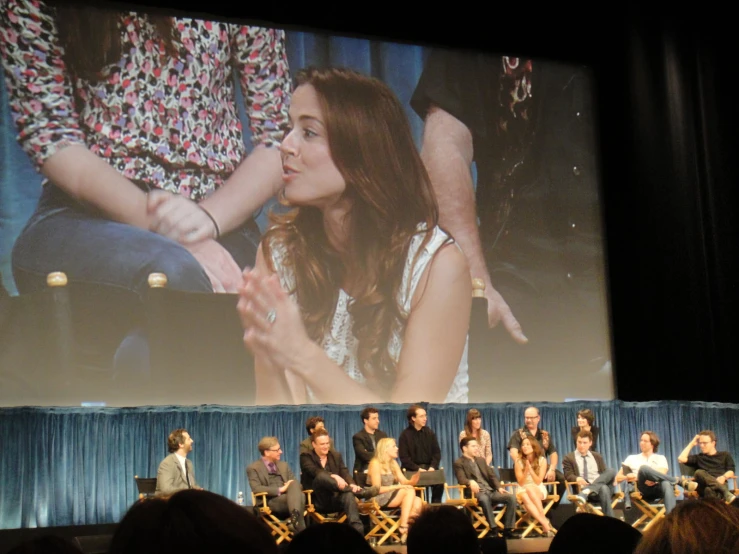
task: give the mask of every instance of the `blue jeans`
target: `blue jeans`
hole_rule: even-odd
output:
[[[497,528],[495,521],[495,515],[493,512],[493,507],[499,504],[504,504],[506,510],[503,519],[503,524],[506,529],[513,529],[515,525],[516,513],[516,494],[503,494],[496,490],[494,491],[480,491],[476,496],[485,514],[491,529],[495,532]]]
[[[55,186],[47,184],[42,192],[37,209],[15,243],[12,260],[14,277],[20,294],[45,289],[47,274],[53,271],[65,271],[70,282],[91,283],[125,288],[144,295],[148,287],[148,275],[153,272],[164,272],[168,279],[168,288],[196,292],[212,292],[210,281],[203,268],[189,251],[176,242],[152,232],[107,219],[86,209]],[[254,264],[260,232],[252,219],[242,227],[223,236],[220,241],[241,268]]]
[[[664,502],[666,514],[668,514],[676,507],[676,499],[674,493],[674,485],[678,482],[678,478],[663,474],[651,467],[643,464],[639,469],[637,475],[637,489],[643,496],[645,500],[652,501],[661,498]],[[656,483],[656,485],[649,486],[644,482],[648,480]]]
[[[588,490],[593,494],[597,495],[597,500],[600,505],[603,512],[606,516],[614,517],[614,513],[611,504],[613,492],[613,482],[617,472],[613,469],[605,469],[596,480],[589,484],[580,491],[579,495],[587,501],[589,494],[583,492],[583,490]]]
[[[148,275],[154,271],[167,274],[167,288],[195,292],[212,292],[213,288],[204,269],[191,253],[177,242],[152,232],[110,220],[85,208],[54,185],[46,184],[43,189],[37,208],[15,243],[12,260],[14,278],[21,295],[46,289],[46,276],[53,271],[65,271],[70,283],[81,283],[101,286],[111,289],[123,289],[134,292],[144,299],[148,291]],[[116,372],[145,374],[149,373],[149,355],[148,340],[143,329],[129,329],[127,334],[110,338],[118,345],[112,361]],[[255,221],[251,220],[239,228],[223,236],[219,241],[230,253],[241,268],[254,264],[259,237],[259,231]],[[102,304],[98,312],[85,314],[90,320],[112,316]]]

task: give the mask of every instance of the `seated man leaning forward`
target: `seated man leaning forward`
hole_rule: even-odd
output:
[[[597,496],[598,501],[604,514],[613,517],[614,513],[611,505],[613,493],[613,485],[617,470],[607,468],[601,455],[590,450],[592,443],[592,434],[588,431],[579,431],[577,438],[577,449],[563,457],[563,469],[566,481],[578,483],[579,489],[578,494],[568,496],[569,500],[578,506],[578,511],[592,512],[592,507],[587,503],[591,493]]]
[[[355,484],[339,452],[330,449],[330,440],[328,432],[324,429],[317,429],[312,436],[313,451],[300,454],[301,477],[303,488],[313,490],[313,502],[319,512],[329,513],[339,511],[346,514],[348,523],[364,536],[364,530],[359,515],[357,503],[355,497],[370,498],[377,495],[378,490],[375,486],[364,489]]]
[[[697,484],[697,491],[701,497],[714,497],[722,499],[731,504],[735,503],[736,497],[729,489],[727,480],[735,477],[735,463],[729,452],[716,450],[716,437],[714,432],[710,430],[704,430],[695,436],[688,444],[678,457],[679,462],[695,469],[694,477]],[[692,449],[696,445],[700,447],[701,452],[696,455],[689,454]]]
[[[261,493],[267,493],[267,505],[276,515],[281,516],[289,515],[292,526],[296,533],[305,529],[304,513],[305,509],[305,499],[300,485],[297,481],[287,462],[280,461],[282,451],[277,437],[264,437],[259,442],[258,449],[262,457],[247,467],[247,478],[252,492],[256,494]]]
[[[171,494],[181,490],[190,489],[203,489],[196,483],[192,461],[187,459],[187,454],[192,451],[193,440],[185,429],[176,429],[168,435],[168,449],[170,453],[160,464],[157,472],[156,493],[160,495]]]
[[[497,478],[493,470],[480,455],[479,443],[473,437],[465,436],[460,441],[460,448],[463,455],[452,464],[458,483],[467,486],[474,493],[482,507],[494,536],[497,532],[497,527],[493,506],[499,504],[505,505],[503,537],[513,539],[516,516],[516,496],[505,490]]]
[[[668,514],[677,506],[673,487],[678,484],[689,490],[695,490],[697,484],[684,478],[680,478],[667,475],[669,469],[666,457],[656,452],[661,441],[653,431],[644,431],[640,437],[640,454],[630,455],[624,461],[616,477],[617,484],[624,481],[635,483],[636,489],[647,501],[663,499],[666,514]]]

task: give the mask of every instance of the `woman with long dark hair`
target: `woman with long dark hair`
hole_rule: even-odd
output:
[[[438,210],[426,171],[416,150],[405,113],[396,97],[383,82],[346,69],[309,69],[299,73],[290,108],[291,130],[281,144],[284,184],[283,201],[295,208],[287,214],[273,217],[273,225],[263,237],[255,270],[245,272],[238,309],[245,329],[244,342],[254,354],[258,404],[317,402],[336,403],[412,402],[420,397],[434,402],[467,400],[466,338],[471,301],[471,286],[464,257],[452,238],[437,226]]]
[[[485,459],[487,465],[491,465],[493,462],[492,443],[490,435],[486,430],[482,429],[482,416],[478,409],[473,408],[468,411],[463,431],[460,432],[459,438],[460,442],[465,436],[473,438],[477,441],[480,447],[480,452]]]
[[[514,465],[516,478],[518,483],[517,496],[519,503],[523,504],[531,516],[541,525],[543,532],[547,535],[551,534],[551,524],[545,514],[542,501],[547,497],[546,487],[543,483],[546,474],[547,464],[542,447],[533,437],[528,437],[522,440],[519,456]]]

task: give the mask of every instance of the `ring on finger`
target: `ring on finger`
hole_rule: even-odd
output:
[[[276,320],[277,315],[276,310],[273,308],[267,312],[265,317],[266,321],[270,324],[274,324]]]

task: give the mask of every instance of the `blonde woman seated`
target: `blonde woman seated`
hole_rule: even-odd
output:
[[[546,536],[552,536],[551,525],[545,514],[542,501],[547,497],[547,489],[543,483],[547,469],[547,462],[540,444],[534,438],[528,437],[522,441],[519,456],[515,463],[515,473],[518,484],[517,493],[518,502],[524,505],[527,511],[541,526]]]
[[[415,493],[414,487],[420,478],[420,471],[413,475],[411,479],[405,478],[396,459],[398,455],[398,448],[394,439],[390,438],[384,438],[377,442],[374,456],[369,464],[368,471],[369,484],[374,487],[379,487],[379,493],[375,498],[380,507],[400,508],[399,527],[402,542],[404,543],[408,532],[408,521],[411,516],[415,517],[419,514],[422,506],[421,500]]]

